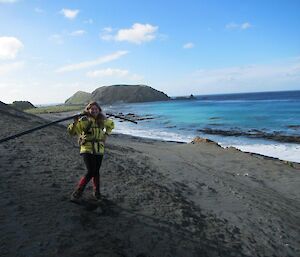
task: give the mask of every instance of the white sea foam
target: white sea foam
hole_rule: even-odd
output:
[[[121,123],[117,122],[116,129],[114,130],[115,132],[130,135],[147,138],[163,140],[170,141],[186,142],[190,142],[193,138],[193,136],[188,136],[182,135],[178,133],[165,130],[166,131],[157,128],[153,128],[143,127],[140,125],[133,125],[126,123]]]
[[[232,146],[242,151],[256,153],[272,157],[278,158],[282,160],[291,161],[300,163],[300,144],[284,143],[277,142],[260,139],[252,139],[236,137],[224,137],[223,140],[219,140],[220,146],[227,147]]]
[[[266,144],[250,144],[248,145],[232,145],[232,146],[243,151],[262,154],[267,156],[279,158],[279,159],[284,160],[295,162],[299,162],[300,164],[300,145],[294,144],[274,144],[270,145]]]
[[[251,139],[239,137],[225,137],[217,135],[208,135],[198,134],[201,136],[212,140],[219,143],[223,147],[227,147],[232,146],[243,151],[249,152],[256,153],[289,161],[298,162],[300,163],[300,144],[280,143],[265,140],[261,139]],[[147,127],[145,123],[136,125],[126,122],[116,122],[116,127],[115,132],[125,134],[141,137],[170,141],[191,142],[193,138],[198,135],[188,132],[184,131],[184,132],[173,131],[165,129],[155,128],[151,128]]]

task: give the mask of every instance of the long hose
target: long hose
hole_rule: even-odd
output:
[[[78,117],[85,115],[86,114],[77,114],[75,115],[74,115],[57,120],[31,129],[21,132],[5,138],[0,139],[0,144],[5,142],[16,138],[33,132],[58,123]],[[137,124],[137,122],[120,116],[109,113],[106,113],[107,116],[113,117],[125,120]]]

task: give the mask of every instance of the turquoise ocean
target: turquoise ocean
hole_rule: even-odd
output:
[[[232,146],[244,151],[259,153],[265,155],[291,161],[300,162],[300,144],[298,140],[300,137],[300,91],[285,91],[280,92],[241,93],[237,94],[203,95],[195,96],[195,100],[173,100],[169,101],[125,104],[121,104],[113,106],[108,106],[106,110],[125,114],[132,113],[140,116],[150,118],[139,122],[137,125],[127,122],[117,122],[116,127],[116,132],[149,138],[171,141],[190,142],[194,137],[198,136],[208,138],[217,142],[224,147]]]

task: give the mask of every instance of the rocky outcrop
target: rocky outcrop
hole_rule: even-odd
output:
[[[28,101],[14,101],[10,106],[14,107],[15,108],[23,111],[24,110],[30,109],[32,108],[36,108],[33,104]]]
[[[6,104],[0,101],[0,116],[3,117],[4,121],[6,119],[14,119],[15,123],[11,123],[11,124],[19,123],[20,120],[39,122],[44,121],[38,117],[34,115],[23,111],[16,108],[12,108],[11,105]],[[14,125],[12,125],[10,133],[15,130]],[[1,128],[1,123],[0,126]],[[25,128],[24,126],[23,129]],[[21,131],[16,131],[19,132]],[[4,135],[3,133],[2,136]]]
[[[104,86],[99,88],[92,92],[91,99],[96,101],[102,104],[125,103],[143,102],[162,101],[170,100],[170,97],[164,93],[153,88],[149,86],[143,85],[114,85],[110,86]]]
[[[197,129],[197,131],[202,133],[214,135],[231,136],[243,136],[253,138],[260,138],[272,140],[280,142],[291,143],[300,143],[300,136],[298,135],[286,135],[276,131],[269,133],[271,132],[266,132],[254,129],[246,131],[238,130],[225,130],[217,129],[205,128],[203,129]]]
[[[207,143],[212,144],[217,146],[221,146],[219,144],[211,140],[206,138],[202,138],[198,136],[194,138],[191,142],[191,144],[196,144]]]
[[[91,97],[91,93],[86,92],[82,91],[79,91],[75,93],[75,94],[65,101],[65,104],[70,105],[79,105],[86,104],[90,101]]]
[[[174,97],[173,100],[196,100],[197,98],[192,94],[189,96],[182,96]]]
[[[288,125],[287,127],[290,129],[296,130],[300,130],[300,125]]]

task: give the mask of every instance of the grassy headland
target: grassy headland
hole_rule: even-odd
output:
[[[61,104],[63,105],[47,106],[34,108],[28,109],[25,111],[32,114],[38,114],[53,113],[57,113],[73,111],[79,110],[77,111],[84,109],[84,105],[65,105]]]

